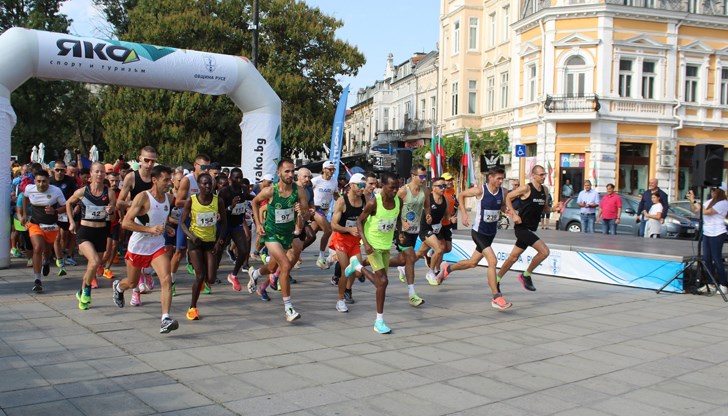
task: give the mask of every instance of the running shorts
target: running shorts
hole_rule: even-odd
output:
[[[385,270],[389,268],[390,258],[390,254],[389,250],[374,249],[374,252],[368,256],[369,262],[373,271],[375,272],[383,269]]]
[[[125,259],[131,265],[136,268],[147,268],[151,267],[152,261],[160,256],[165,255],[166,251],[165,247],[161,247],[151,255],[143,255],[135,254],[129,251],[126,252]]]
[[[44,225],[43,227],[37,224],[30,222],[29,221],[26,225],[30,236],[41,235],[46,243],[53,244],[55,241],[59,232],[59,228],[56,224],[49,226]],[[52,227],[55,226],[55,229]]]
[[[492,245],[495,235],[492,236],[488,236],[484,234],[479,233],[476,231],[471,229],[471,237],[476,246],[477,251],[480,253],[484,250]]]
[[[409,248],[414,248],[419,234],[413,234],[405,232],[400,232],[397,245],[403,251]]]
[[[329,248],[339,252],[344,252],[349,259],[353,256],[357,256],[361,253],[360,244],[361,238],[347,233],[334,232],[330,241]]]
[[[92,243],[96,252],[101,253],[106,251],[108,231],[108,227],[99,227],[97,228],[81,225],[77,233],[77,245],[79,246],[86,241]]]
[[[515,246],[524,250],[528,247],[533,245],[540,239],[536,233],[532,231],[525,227],[517,226],[513,228],[516,239]]]

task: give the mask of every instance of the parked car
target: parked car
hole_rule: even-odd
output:
[[[686,239],[694,239],[696,235],[696,227],[691,219],[682,216],[668,210],[668,214],[662,226],[661,234],[661,238]],[[620,194],[623,204],[620,222],[617,226],[617,234],[638,236],[639,224],[635,221],[638,215],[637,210],[640,200],[638,196]],[[576,202],[577,197],[572,197],[565,202],[558,224],[558,230],[574,232],[581,232],[582,228],[580,213],[580,208]],[[603,223],[596,223],[594,228],[596,233],[601,233]],[[600,194],[601,198],[605,194]]]
[[[689,200],[676,200],[678,201],[671,202],[669,206],[669,211],[686,217],[692,220],[696,229],[700,228],[699,227],[699,212],[693,212],[691,209],[691,204]],[[724,221],[728,231],[728,217]]]

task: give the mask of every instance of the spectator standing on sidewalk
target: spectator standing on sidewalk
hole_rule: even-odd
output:
[[[577,200],[577,204],[580,208],[580,214],[583,233],[594,233],[594,225],[596,217],[596,210],[600,202],[598,191],[592,189],[590,180],[586,180],[584,183],[584,189],[579,194]]]
[[[606,186],[607,193],[601,200],[598,213],[596,219],[596,223],[603,222],[603,226],[602,228],[603,234],[611,234],[616,235],[617,224],[620,224],[620,220],[622,211],[622,200],[620,196],[614,192],[615,186],[611,183]]]

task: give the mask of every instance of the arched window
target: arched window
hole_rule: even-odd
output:
[[[585,93],[587,74],[589,70],[583,57],[578,55],[576,55],[569,58],[566,63],[565,70],[565,84],[564,92],[567,97],[583,97]]]

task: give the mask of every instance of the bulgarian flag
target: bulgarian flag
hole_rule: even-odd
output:
[[[593,186],[596,190],[597,185],[598,187],[597,180],[597,169],[596,160],[594,160],[593,163],[592,175],[593,177]]]
[[[551,164],[549,159],[549,161],[547,161],[548,165],[548,185],[551,186],[553,185],[552,181],[553,169]]]
[[[475,186],[475,179],[473,162],[468,131],[466,130],[463,144],[462,157],[462,167],[463,189],[467,189],[471,187]]]
[[[431,152],[430,162],[431,172],[431,176],[433,179],[439,176],[438,171],[438,158],[437,154],[438,150],[438,138],[436,134],[434,123],[432,126]]]

